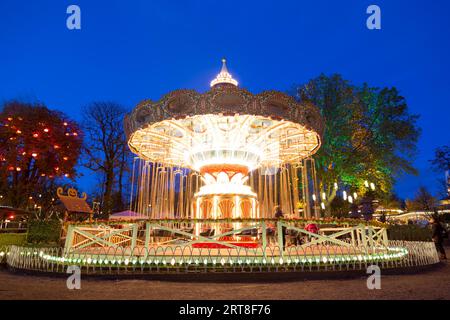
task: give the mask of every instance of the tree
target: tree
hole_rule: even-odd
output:
[[[311,102],[318,106],[326,122],[323,144],[315,156],[316,168],[321,193],[325,191],[328,204],[332,202],[336,195],[338,190],[345,191],[349,194],[357,193],[361,198],[368,190],[368,181],[373,182],[378,194],[390,193],[396,178],[404,173],[417,174],[412,164],[420,131],[417,125],[418,116],[409,114],[405,99],[400,96],[396,88],[374,88],[367,85],[356,86],[338,75],[327,76],[322,75],[296,88],[295,96],[298,100]]]
[[[408,200],[406,202],[407,209],[410,211],[426,211],[430,212],[434,210],[437,204],[437,200],[432,195],[424,186],[421,186],[417,192],[415,196],[412,201]]]
[[[42,103],[25,103],[17,101],[13,101],[4,104],[0,116],[0,193],[3,197],[3,203],[14,207],[27,209],[33,203],[49,204],[43,200],[52,198],[48,191],[56,188],[66,177],[73,181],[76,174],[75,167],[80,154],[82,142],[82,136],[78,125],[61,112],[50,110]]]
[[[430,161],[435,170],[440,171],[449,171],[450,169],[450,146],[444,146],[437,148],[435,151],[435,155],[434,159]]]
[[[124,205],[124,201],[122,193],[123,183],[127,169],[127,162],[129,157],[126,137],[123,128],[123,121],[126,111],[123,107],[115,103],[109,102],[95,102],[83,109],[83,121],[82,126],[86,134],[86,139],[84,147],[84,153],[85,157],[84,166],[100,174],[103,182],[102,203],[102,210],[104,214],[109,214],[114,209],[123,209]],[[117,189],[114,187],[118,185]]]

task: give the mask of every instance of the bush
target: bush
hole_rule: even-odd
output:
[[[0,249],[10,245],[23,245],[26,243],[27,235],[26,233],[0,233]]]
[[[431,241],[431,232],[430,228],[426,227],[422,227],[415,225],[395,225],[388,227],[387,231],[389,240],[394,240],[417,241]]]
[[[46,244],[58,244],[60,239],[62,225],[60,221],[56,220],[41,221],[37,220],[33,220],[28,222],[28,237],[27,239],[29,243]]]

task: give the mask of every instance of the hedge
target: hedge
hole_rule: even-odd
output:
[[[0,248],[3,248],[10,245],[22,245],[26,244],[27,234],[25,233],[0,233]]]
[[[428,227],[422,227],[415,225],[396,225],[388,227],[388,232],[388,236],[389,240],[395,240],[416,241],[431,241],[431,229]]]
[[[37,220],[33,220],[28,222],[28,237],[27,239],[29,243],[36,244],[58,244],[60,239],[62,225],[60,221],[56,220],[41,221]]]

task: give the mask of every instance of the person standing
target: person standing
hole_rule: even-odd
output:
[[[447,259],[445,250],[443,246],[443,240],[445,231],[446,232],[440,223],[437,217],[432,217],[430,221],[431,224],[432,236],[431,236],[436,248],[440,255],[440,259]]]
[[[275,206],[274,209],[275,219],[276,217],[279,221],[277,222],[280,223],[280,220],[284,218],[284,215],[280,207],[281,206]],[[283,252],[285,250],[286,238],[286,229],[288,229],[284,226],[283,225],[281,229],[282,231],[282,248]],[[277,230],[279,230],[278,227],[278,223],[277,226]]]

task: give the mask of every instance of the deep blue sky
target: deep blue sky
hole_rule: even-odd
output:
[[[450,143],[449,125],[450,115],[450,18],[450,1],[443,0],[423,1],[373,0],[255,1],[208,0],[181,1],[98,1],[88,0],[28,1],[0,0],[0,102],[15,98],[44,101],[50,108],[60,109],[76,120],[81,120],[80,108],[94,100],[109,100],[121,103],[130,109],[144,98],[157,99],[166,92],[179,88],[192,88],[202,91],[207,90],[209,82],[218,72],[221,57],[227,57],[230,71],[242,86],[254,92],[270,89],[286,90],[296,83],[302,83],[322,73],[338,73],[358,84],[364,82],[374,86],[396,86],[406,98],[412,112],[422,115],[419,123],[423,130],[416,165],[421,173],[419,177],[403,177],[395,188],[402,197],[411,197],[420,185],[426,185],[435,193],[438,189],[436,181],[438,176],[430,171],[428,160],[432,158],[434,147]],[[366,28],[366,7],[371,4],[378,4],[382,11],[382,30],[371,31]],[[66,7],[71,4],[80,5],[82,14],[82,29],[74,32],[66,28]],[[92,179],[85,176],[79,186],[91,191]]]

